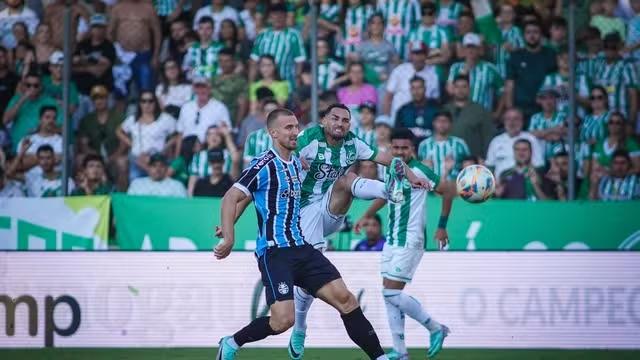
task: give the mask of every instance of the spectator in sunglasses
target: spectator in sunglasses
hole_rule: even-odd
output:
[[[54,106],[57,110],[56,124],[62,125],[62,112],[57,103],[56,100],[44,94],[42,90],[42,84],[40,74],[32,72],[27,74],[23,80],[20,91],[12,97],[3,116],[3,122],[5,126],[11,126],[10,134],[14,144],[18,144],[18,142],[28,134],[35,132],[38,128],[40,116],[40,109],[44,106]]]

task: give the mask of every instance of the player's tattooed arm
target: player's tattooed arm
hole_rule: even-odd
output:
[[[234,225],[238,217],[237,211],[238,209],[238,204],[250,197],[236,187],[232,187],[227,192],[223,198],[222,203],[221,210],[222,232],[223,238],[214,249],[215,257],[220,260],[226,258],[230,253],[235,242],[235,233]]]

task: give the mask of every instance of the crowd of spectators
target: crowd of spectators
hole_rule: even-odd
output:
[[[116,191],[142,195],[175,196],[222,196],[250,159],[272,146],[265,125],[266,114],[281,105],[294,110],[303,128],[312,126],[310,46],[317,46],[318,72],[319,109],[337,101],[352,109],[352,131],[381,151],[389,151],[391,128],[408,127],[420,138],[415,155],[444,179],[453,180],[464,165],[482,162],[496,172],[498,198],[538,200],[567,198],[569,153],[575,151],[578,199],[627,200],[640,198],[640,158],[638,113],[640,82],[640,0],[588,0],[577,2],[576,117],[569,118],[569,57],[567,47],[567,0],[490,0],[495,23],[480,16],[467,0],[321,0],[312,5],[307,0],[6,0],[0,9],[0,196],[59,196],[62,192],[63,121],[67,121],[71,175],[68,186],[73,195],[107,194]],[[63,119],[63,21],[67,2],[71,13],[71,81],[69,85],[69,119]],[[373,163],[361,162],[356,169],[363,177],[380,178],[384,172]],[[309,6],[318,6],[318,42],[310,42]],[[575,123],[576,149],[568,149],[569,122]]]

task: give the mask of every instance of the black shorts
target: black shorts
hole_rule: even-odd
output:
[[[309,294],[314,296],[318,290],[331,281],[341,278],[340,274],[336,268],[324,255],[308,244],[302,246],[286,248],[270,248],[266,250],[265,254],[258,258],[258,264],[265,290],[266,301],[269,306],[276,301],[293,300],[293,285],[304,288]]]

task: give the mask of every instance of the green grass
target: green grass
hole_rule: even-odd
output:
[[[169,349],[68,349],[0,350],[0,359],[15,360],[214,360],[216,353],[216,349],[207,349],[195,348],[181,349],[171,348]],[[468,349],[446,349],[436,359],[441,360],[556,360],[625,360],[640,359],[640,351],[572,350],[518,350],[484,349],[480,350]],[[361,351],[352,349],[307,349],[304,360],[368,360]],[[288,360],[286,349],[242,349],[238,355],[237,360]],[[412,359],[426,359],[425,350],[411,350]]]

